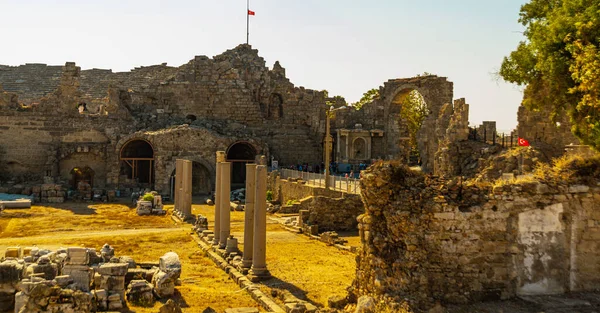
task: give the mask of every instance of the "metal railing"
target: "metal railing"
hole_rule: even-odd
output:
[[[518,137],[513,133],[505,134],[507,133],[489,132],[484,128],[483,131],[479,130],[476,128],[469,128],[469,139],[485,143],[492,145],[500,145],[504,148],[510,148],[518,146]]]
[[[306,182],[307,185],[318,187],[325,187],[325,174],[306,172],[288,169],[279,169],[281,179],[297,179],[299,178]],[[345,177],[333,175],[330,175],[329,180],[330,178],[330,189],[343,192],[355,194],[360,194],[360,180],[355,178]]]

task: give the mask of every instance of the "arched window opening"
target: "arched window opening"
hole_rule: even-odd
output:
[[[227,151],[227,161],[232,163],[231,180],[232,188],[242,188],[245,186],[246,170],[246,164],[254,162],[257,154],[256,149],[250,144],[246,142],[239,142],[230,146]]]
[[[134,183],[152,185],[154,181],[154,150],[150,143],[144,140],[131,140],[125,144],[121,150],[120,155],[121,165],[120,174],[125,176]]]
[[[390,109],[390,113],[393,113],[399,125],[398,144],[403,151],[404,158],[409,165],[419,165],[422,154],[426,151],[428,142],[419,142],[419,133],[423,125],[424,120],[430,113],[424,98],[418,90],[414,89],[405,89],[397,94],[392,101],[393,105]],[[420,144],[425,146],[419,146]]]
[[[93,187],[93,179],[95,173],[90,167],[86,166],[87,167],[77,167],[73,168],[70,172],[71,178],[69,182],[71,187],[75,190],[91,190]]]

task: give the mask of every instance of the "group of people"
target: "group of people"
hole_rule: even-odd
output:
[[[336,162],[331,162],[329,166],[331,174],[336,175],[343,175],[346,177],[355,178],[359,178],[359,173],[367,168],[370,164],[365,163],[361,163],[358,165],[343,164],[339,164]],[[325,167],[324,163],[319,164],[299,163],[295,165],[291,165],[286,168],[290,169],[304,172],[315,173],[319,173],[323,174]]]

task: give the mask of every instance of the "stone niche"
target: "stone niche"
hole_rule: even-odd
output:
[[[373,159],[372,146],[373,148],[372,137],[383,137],[383,130],[372,130],[362,129],[362,124],[356,124],[354,129],[340,129],[336,130],[336,151],[335,158],[336,162],[345,163],[367,161]]]
[[[595,290],[600,282],[600,251],[596,248],[600,242],[600,188],[594,183],[590,185],[569,185],[565,182],[546,182],[534,181],[521,184],[509,184],[493,187],[480,187],[464,184],[459,179],[445,180],[412,171],[406,167],[381,162],[364,171],[361,187],[366,212],[358,218],[360,235],[363,247],[357,258],[357,268],[354,291],[357,295],[388,296],[401,300],[407,298],[414,308],[429,308],[436,301],[447,303],[468,303],[477,301],[506,299],[519,295],[542,295],[581,291]]]

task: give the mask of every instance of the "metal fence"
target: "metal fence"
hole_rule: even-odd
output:
[[[291,178],[295,179],[299,178],[306,182],[307,185],[318,187],[325,187],[325,174],[305,172],[288,169],[279,169],[281,179],[287,179]],[[329,185],[330,189],[343,192],[355,194],[360,194],[360,180],[355,178],[345,177],[333,175],[330,175],[329,180]]]
[[[476,128],[469,128],[469,139],[471,140],[478,141],[493,145],[499,144],[504,148],[510,148],[518,146],[518,137],[512,133],[508,134],[495,132],[489,132],[484,128],[483,130],[479,130]]]

